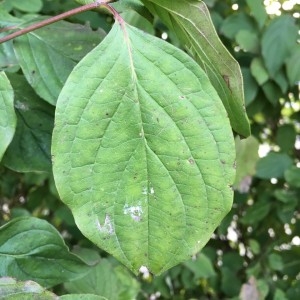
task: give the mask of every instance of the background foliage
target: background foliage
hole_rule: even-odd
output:
[[[17,114],[17,128],[12,142],[5,153],[0,165],[0,225],[6,225],[0,228],[0,275],[15,277],[21,281],[32,279],[44,287],[33,287],[51,300],[54,295],[43,290],[48,287],[56,295],[73,294],[97,294],[99,299],[300,299],[300,242],[299,209],[300,187],[300,142],[299,138],[300,124],[299,82],[300,78],[300,49],[297,43],[299,27],[299,1],[282,1],[281,9],[278,1],[264,1],[270,5],[267,11],[275,14],[268,14],[261,0],[225,1],[206,0],[215,25],[223,42],[238,61],[244,74],[246,106],[252,129],[252,136],[244,141],[236,137],[237,157],[237,175],[233,208],[202,252],[192,260],[175,267],[159,277],[153,278],[146,272],[136,279],[120,264],[86,240],[78,230],[69,209],[60,201],[55,188],[51,172],[50,145],[54,114],[53,104],[66,78],[76,63],[100,41],[114,22],[111,16],[94,12],[87,12],[70,18],[67,26],[78,31],[76,35],[68,35],[66,27],[59,23],[39,31],[38,35],[30,35],[18,38],[28,41],[28,50],[18,48],[18,40],[0,45],[0,66],[6,73],[15,91],[14,107]],[[73,1],[55,0],[33,0],[27,1],[7,0],[0,3],[0,26],[5,27],[16,23],[18,19],[31,20],[37,16],[54,15],[77,6]],[[119,4],[128,23],[161,37],[180,47],[177,37],[157,18],[153,18],[147,10],[141,10],[139,14],[122,6],[121,0]],[[35,227],[28,230],[38,230],[46,245],[43,249],[36,249],[30,235],[23,236],[22,240],[31,240],[21,253],[17,252],[15,233],[24,229],[30,217],[36,217],[49,221],[34,219]],[[63,64],[57,63],[47,71],[50,75],[42,81],[35,81],[35,75],[27,71],[27,66],[33,64],[40,65],[52,57],[59,58]],[[89,41],[84,48],[73,51],[72,42],[83,37]],[[3,294],[10,283],[23,289],[23,284],[7,280],[0,282],[0,290]],[[36,278],[26,275],[27,266],[41,271]],[[13,259],[15,267],[8,274],[4,272],[5,267]],[[44,261],[50,259],[56,267],[52,269]],[[54,272],[59,267],[64,275],[57,277]],[[11,237],[6,241],[1,240],[1,233]],[[24,218],[8,223],[20,215]],[[71,254],[66,247],[65,242],[75,255]],[[3,146],[0,140],[0,157]],[[10,252],[9,262],[6,255]]]

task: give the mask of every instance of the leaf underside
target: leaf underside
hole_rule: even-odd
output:
[[[78,227],[86,237],[118,259],[136,274],[145,265],[153,274],[158,274],[187,259],[205,245],[216,227],[231,208],[232,200],[231,185],[234,179],[234,143],[228,117],[220,99],[201,68],[184,52],[161,40],[122,23],[114,25],[107,37],[76,66],[67,81],[58,99],[52,145],[55,181],[62,200],[72,209]]]

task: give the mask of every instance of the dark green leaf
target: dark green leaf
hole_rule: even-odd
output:
[[[243,50],[247,52],[257,53],[259,49],[259,40],[257,35],[255,32],[251,32],[247,30],[240,30],[236,35],[235,37],[236,41]]]
[[[258,85],[255,80],[253,76],[252,76],[249,68],[241,68],[243,76],[245,89],[244,88],[245,94],[245,103],[246,107],[254,100],[258,92]]]
[[[0,276],[11,276],[21,280],[31,279],[46,287],[50,287],[60,283],[82,277],[89,271],[89,267],[82,262],[77,256],[71,254],[57,230],[47,222],[36,218],[23,217],[12,220],[0,228]]]
[[[285,170],[287,170],[293,163],[292,159],[286,154],[270,152],[267,156],[260,159],[257,164],[256,170],[256,176],[259,178],[265,179],[278,178],[282,178],[284,174]]]
[[[266,83],[269,78],[269,75],[263,63],[263,60],[260,58],[254,58],[251,63],[250,69],[253,76],[256,80],[259,85],[264,85],[262,84]]]
[[[112,30],[102,43],[91,52],[75,67],[59,97],[56,113],[56,124],[53,136],[54,175],[57,187],[62,199],[71,209],[80,230],[96,244],[113,255],[137,274],[141,266],[147,266],[151,272],[158,274],[195,254],[209,239],[215,228],[230,209],[232,201],[231,185],[234,178],[234,145],[229,121],[222,103],[203,71],[187,54],[162,40],[146,34],[125,24],[115,24]],[[82,83],[82,73],[86,81]]]
[[[200,253],[195,260],[190,260],[184,263],[184,264],[187,268],[193,272],[195,280],[199,280],[201,278],[207,278],[212,277],[216,275],[213,265],[211,261],[207,256],[202,253]]]
[[[293,150],[294,148],[295,143],[296,139],[296,131],[294,125],[288,124],[286,124],[279,127],[276,134],[276,140],[277,144],[280,148],[282,152],[288,152]]]
[[[51,104],[55,105],[57,98],[68,76],[77,62],[98,44],[104,36],[103,32],[97,31],[92,31],[90,27],[70,23],[61,21],[27,34],[16,39],[14,43],[14,48],[19,62],[27,80],[39,96],[46,100]],[[35,23],[42,19],[37,19],[33,21]]]
[[[300,188],[300,168],[293,166],[293,167],[285,171],[284,176],[288,184],[294,187]]]
[[[43,4],[42,0],[28,0],[24,1],[16,0],[10,0],[11,4],[16,8],[22,11],[26,12],[30,12],[32,13],[40,11],[43,5]]]
[[[265,31],[262,38],[262,54],[267,68],[271,76],[274,77],[290,54],[292,49],[295,47],[298,34],[298,29],[295,23],[295,19],[292,17],[287,15],[283,15],[279,17],[272,20],[271,23]]]
[[[230,39],[234,39],[239,31],[242,30],[246,30],[250,32],[256,32],[255,25],[250,17],[244,13],[236,13],[226,18],[222,25],[220,29],[221,33],[223,34]]]
[[[246,0],[247,4],[249,7],[251,11],[252,16],[254,17],[260,28],[262,28],[264,25],[268,17],[263,1],[259,0]]]
[[[21,75],[10,74],[9,78],[14,89],[15,97],[14,105],[17,117],[17,127],[14,137],[5,154],[3,159],[4,165],[13,170],[21,172],[38,171],[51,171],[51,157],[50,150],[51,136],[53,128],[54,108],[36,96],[34,92]]]
[[[300,50],[299,45],[298,45],[293,52],[291,56],[287,59],[286,63],[287,75],[291,86],[295,85],[300,82]]]

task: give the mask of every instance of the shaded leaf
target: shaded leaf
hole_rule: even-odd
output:
[[[246,137],[250,134],[250,125],[245,111],[244,100],[243,82],[239,66],[225,47],[221,42],[215,30],[211,20],[209,12],[204,2],[196,0],[189,1],[185,0],[142,0],[150,11],[157,14],[176,34],[182,43],[192,55],[207,74],[212,84],[218,93],[228,113],[233,129],[239,134]]]
[[[246,2],[250,9],[252,15],[255,19],[260,28],[262,28],[264,25],[268,17],[263,1],[259,0],[247,0]]]
[[[237,43],[238,43],[243,50],[248,52],[257,53],[259,49],[259,40],[257,35],[255,32],[251,32],[247,30],[240,30],[237,34],[235,38]]]
[[[250,69],[253,76],[256,80],[259,85],[264,85],[262,84],[266,83],[269,78],[269,75],[263,63],[263,60],[260,58],[254,58],[251,63]]]
[[[291,86],[295,85],[300,82],[300,50],[299,46],[297,46],[290,57],[287,59],[286,63],[287,75]]]
[[[293,163],[292,159],[286,154],[270,152],[267,156],[260,159],[257,164],[256,169],[256,176],[259,178],[265,179],[278,178],[282,178],[284,174],[285,170],[287,170]]]
[[[208,278],[212,277],[216,275],[213,265],[211,261],[205,254],[201,253],[200,253],[195,260],[190,260],[184,263],[184,264],[187,268],[193,272],[195,280],[199,280],[201,278]]]
[[[54,131],[52,145],[55,181],[62,200],[71,208],[78,226],[83,233],[96,244],[114,256],[136,273],[144,265],[152,272],[158,274],[197,253],[209,239],[215,228],[230,209],[232,201],[232,191],[230,187],[234,178],[234,145],[229,121],[221,101],[201,68],[184,52],[161,40],[124,24],[115,24],[112,30],[102,43],[91,52],[75,67],[60,95],[56,111],[56,125]],[[89,86],[82,82],[83,73]]]
[[[295,20],[292,16],[284,15],[272,20],[270,24],[265,31],[262,38],[262,53],[266,67],[272,77],[274,77],[290,54],[292,49],[295,47],[298,34],[298,29],[295,24]]]
[[[14,95],[12,87],[9,81],[4,72],[0,72],[0,162],[3,156],[3,155],[11,141],[14,135],[16,126],[16,117],[14,109]]]
[[[9,78],[13,87],[15,95],[14,104],[17,117],[17,127],[14,137],[5,154],[3,159],[4,165],[13,170],[21,172],[38,171],[51,171],[51,159],[50,148],[52,129],[53,131],[54,108],[36,96],[34,92],[22,76],[14,74],[9,74]]]
[[[89,271],[89,267],[84,264],[77,256],[71,254],[57,230],[47,222],[43,220],[31,217],[21,217],[13,220],[0,227],[0,276],[11,276],[21,280],[31,279],[46,287],[50,287],[60,283],[82,277]]]
[[[289,169],[285,171],[284,176],[288,184],[294,187],[300,188],[300,168],[294,166]]]
[[[26,78],[37,94],[51,104],[55,105],[58,96],[68,76],[77,62],[98,44],[102,40],[104,33],[100,31],[95,32],[88,26],[84,26],[63,21],[60,21],[15,39],[14,44],[14,48],[19,62]],[[35,23],[44,19],[39,18],[27,24]]]
[[[241,68],[243,76],[245,89],[244,88],[245,94],[245,103],[246,107],[252,102],[253,102],[258,92],[259,87],[251,73],[249,68]]]
[[[10,1],[13,6],[14,7],[22,11],[32,13],[40,11],[43,5],[43,4],[42,0],[30,0],[24,1],[14,0],[10,0]]]

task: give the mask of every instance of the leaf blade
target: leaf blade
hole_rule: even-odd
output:
[[[112,30],[102,43],[97,47],[76,66],[58,100],[52,146],[55,181],[62,200],[70,206],[80,230],[97,245],[112,254],[136,274],[142,265],[147,267],[156,275],[186,259],[201,248],[208,240],[212,232],[231,207],[232,193],[230,186],[234,179],[234,145],[228,118],[221,102],[204,73],[190,57],[173,46],[129,26],[115,24]],[[80,86],[80,77],[83,72],[89,85],[86,89]],[[215,216],[206,221],[207,210]]]

